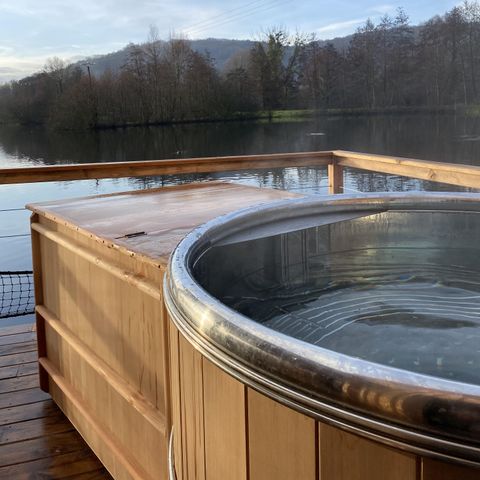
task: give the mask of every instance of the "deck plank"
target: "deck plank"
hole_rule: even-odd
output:
[[[0,409],[9,407],[16,406],[24,405],[41,401],[49,399],[50,397],[48,394],[42,391],[38,388],[33,388],[31,389],[25,390],[0,394]]]
[[[39,383],[39,379],[38,374],[33,374],[20,377],[14,378],[5,379],[0,382],[0,394],[18,391],[24,390],[36,387],[38,387]]]
[[[59,410],[51,399],[49,400],[23,405],[6,408],[0,410],[0,426],[30,420],[37,418],[41,418],[55,414]]]
[[[38,358],[37,352],[35,350],[33,351],[0,356],[0,367],[10,366],[17,365],[21,365],[32,362],[36,362]]]
[[[72,431],[75,428],[68,422],[63,414],[57,413],[55,415],[8,425],[0,428],[0,446],[5,444],[27,440],[44,436]]]
[[[78,478],[78,476],[86,474],[95,474],[103,470],[103,477],[97,477],[104,479],[109,478],[98,459],[94,457],[89,449],[84,449],[76,452],[59,455],[52,458],[45,458],[29,462],[26,462],[11,466],[0,468],[0,478],[14,478],[20,480],[25,480],[33,478],[53,478],[57,479],[64,478]]]
[[[36,339],[36,332],[30,332],[8,335],[0,335],[0,346],[16,344],[21,343],[35,341]]]
[[[31,341],[29,342],[25,342],[9,345],[4,345],[0,346],[0,357],[3,356],[22,353],[35,351],[36,353],[37,347],[37,341]]]
[[[69,421],[51,399],[49,395],[39,389],[38,368],[34,326],[30,325],[21,325],[12,327],[0,327],[0,478],[20,480],[38,478],[88,480],[111,480],[112,478]]]
[[[0,380],[21,377],[21,376],[30,375],[38,373],[38,362],[34,361],[36,362],[26,363],[22,365],[16,365],[4,367],[0,367]]]
[[[15,325],[3,327],[0,326],[0,336],[6,336],[32,332],[36,329],[35,328],[34,324],[29,323],[25,323],[23,324]]]

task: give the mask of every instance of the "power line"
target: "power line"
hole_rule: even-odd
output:
[[[13,238],[23,237],[30,236],[30,233],[26,234],[22,234],[6,235],[0,236],[0,239]]]
[[[242,10],[245,8],[249,6],[257,3],[261,3],[262,0],[255,0],[253,1],[238,7],[228,10],[199,22],[196,23],[189,26],[188,28],[184,29],[184,31],[187,31],[194,30],[201,26],[205,23],[209,23],[216,19],[220,17],[222,17],[238,10]]]
[[[269,0],[265,3],[257,6],[227,17],[219,21],[213,21],[203,26],[198,28],[192,29],[186,33],[191,35],[195,35],[209,29],[223,25],[227,23],[245,18],[261,11],[265,11],[279,5],[278,0]]]
[[[261,12],[265,12],[271,9],[287,3],[291,0],[284,0],[279,2],[278,0],[272,0],[262,5],[260,5],[252,9],[242,12],[236,14],[226,18],[219,22],[214,21],[209,24],[207,24],[202,27],[185,32],[187,34],[196,35],[206,30],[216,27],[221,26],[230,22],[243,19],[248,17],[256,13]]]

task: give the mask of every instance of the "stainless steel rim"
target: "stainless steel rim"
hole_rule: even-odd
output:
[[[167,308],[175,324],[191,343],[212,361],[238,379],[278,401],[318,419],[348,430],[411,452],[455,461],[471,465],[480,465],[480,387],[409,372],[350,357],[296,340],[262,326],[221,304],[198,285],[190,273],[190,264],[212,244],[219,242],[245,228],[291,218],[299,212],[307,219],[326,212],[396,210],[426,210],[480,212],[480,196],[468,194],[375,194],[373,195],[309,198],[279,202],[265,206],[255,207],[221,217],[195,230],[180,243],[172,257],[164,286]],[[361,389],[389,404],[389,410],[363,402],[354,394]],[[458,433],[458,422],[465,419],[466,414],[472,428]],[[424,413],[433,410],[441,417],[434,425]],[[345,392],[346,384],[351,390]]]

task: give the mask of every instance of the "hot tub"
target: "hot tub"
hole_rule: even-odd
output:
[[[221,217],[193,231],[181,243],[172,256],[165,286],[166,304],[173,324],[170,329],[172,371],[173,461],[178,479],[194,478],[199,468],[206,478],[294,478],[414,478],[458,478],[480,478],[480,356],[480,196],[464,194],[371,195],[294,199],[252,208]]]

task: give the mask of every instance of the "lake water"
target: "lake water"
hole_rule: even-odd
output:
[[[222,155],[232,155],[339,149],[404,156],[448,162],[480,165],[480,120],[450,115],[393,115],[389,116],[337,117],[323,117],[311,120],[279,123],[259,122],[236,122],[121,129],[96,132],[50,132],[37,128],[0,127],[0,166],[5,167],[86,162],[120,161]],[[150,178],[67,182],[21,185],[0,185],[0,247],[3,254],[0,260],[0,271],[31,269],[29,237],[8,235],[28,235],[28,212],[22,209],[25,203],[151,187],[195,180],[222,179],[264,187],[283,188],[299,192],[319,194],[327,193],[326,169],[320,168],[286,169],[205,175],[171,176]],[[454,188],[422,181],[348,170],[346,175],[345,192],[425,190],[450,190]]]

